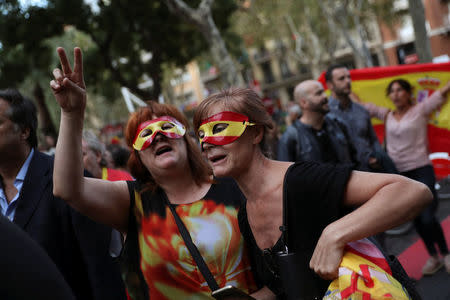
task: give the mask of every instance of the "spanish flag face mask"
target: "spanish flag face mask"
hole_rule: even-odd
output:
[[[200,144],[207,143],[215,145],[225,145],[233,142],[243,134],[247,126],[252,126],[256,124],[249,122],[248,116],[234,112],[227,111],[218,113],[204,120],[201,124],[197,132],[199,138]]]
[[[175,139],[183,137],[186,131],[185,127],[177,120],[175,118],[168,116],[163,116],[156,119],[143,122],[139,125],[133,144],[133,149],[140,151],[144,150],[149,147],[155,138],[158,133],[160,133],[170,138]]]

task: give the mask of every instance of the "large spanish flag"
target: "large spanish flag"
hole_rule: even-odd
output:
[[[407,80],[414,86],[414,97],[417,102],[426,101],[427,97],[447,83],[450,79],[450,63],[442,63],[440,64],[422,64],[379,67],[351,70],[352,84],[352,89],[355,95],[363,102],[370,102],[380,106],[385,106],[391,109],[395,109],[392,103],[386,95],[386,88],[391,80],[402,78]],[[428,127],[429,144],[430,152],[446,152],[450,153],[450,105],[448,100],[440,109],[430,115],[430,121]],[[381,142],[384,136],[384,126],[379,120],[373,119],[372,121],[376,132]],[[319,78],[326,88],[324,73]],[[447,94],[447,101],[450,97]]]

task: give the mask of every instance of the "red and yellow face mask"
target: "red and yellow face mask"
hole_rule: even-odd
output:
[[[163,116],[156,119],[143,122],[139,125],[133,144],[133,148],[139,151],[146,150],[144,149],[148,148],[158,133],[160,133],[170,138],[176,139],[183,137],[186,131],[185,127],[177,120],[175,118],[168,116]]]
[[[216,145],[225,145],[233,142],[243,134],[247,126],[252,126],[256,124],[249,122],[248,116],[234,112],[226,111],[224,112],[218,113],[204,120],[201,124],[197,132],[200,143],[208,143]]]

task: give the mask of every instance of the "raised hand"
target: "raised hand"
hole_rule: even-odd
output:
[[[443,86],[440,90],[440,91],[444,98],[445,97],[446,97],[448,92],[450,91],[450,80],[448,81],[447,81],[446,85]]]
[[[53,71],[54,80],[50,81],[50,86],[57,101],[63,112],[69,113],[74,112],[84,112],[86,101],[86,90],[83,75],[82,55],[80,47],[74,48],[74,64],[73,71],[68,60],[64,49],[58,46],[57,50],[60,60],[62,71],[56,67]]]

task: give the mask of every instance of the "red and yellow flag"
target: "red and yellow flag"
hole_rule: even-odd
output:
[[[347,244],[345,248],[346,251],[339,267],[339,276],[331,282],[322,300],[410,300],[411,298],[403,286],[393,277],[391,269],[386,259],[379,249],[371,242],[367,239],[363,239]]]
[[[414,88],[414,97],[417,102],[425,101],[428,96],[445,85],[450,79],[450,63],[441,63],[439,64],[422,64],[381,67],[368,68],[351,70],[352,85],[352,89],[355,95],[363,102],[370,102],[380,106],[384,106],[394,110],[394,106],[390,100],[386,95],[386,89],[390,81],[400,78],[407,80],[411,83]],[[440,109],[430,115],[430,120],[428,128],[429,146],[431,152],[446,152],[450,153],[450,105],[448,100]],[[379,120],[373,119],[372,121],[375,130],[381,142],[384,135],[384,126]],[[326,88],[324,73],[319,78]],[[450,97],[447,94],[447,101]]]

